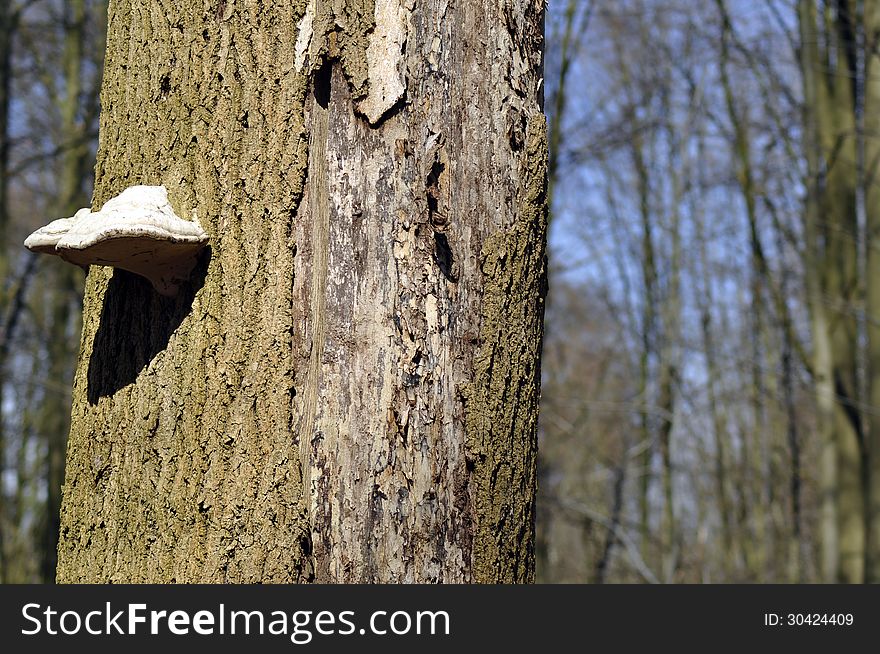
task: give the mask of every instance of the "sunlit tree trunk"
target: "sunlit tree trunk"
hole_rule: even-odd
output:
[[[800,37],[800,64],[804,90],[804,147],[808,166],[807,193],[805,203],[805,282],[811,319],[811,332],[813,340],[813,374],[817,414],[817,424],[820,440],[819,484],[820,506],[820,568],[823,581],[830,582],[836,580],[838,559],[836,446],[833,427],[834,405],[833,373],[831,367],[831,350],[824,294],[824,278],[820,265],[823,254],[822,234],[825,228],[820,223],[820,192],[819,185],[821,164],[819,134],[820,59],[818,45],[817,15],[813,0],[798,0],[798,17]]]
[[[94,209],[131,184],[165,184],[178,215],[197,218],[212,238],[189,284],[175,299],[158,296],[147,282],[124,272],[92,267],[88,278],[63,500],[58,577],[59,581],[285,582],[528,582],[533,576],[536,427],[545,268],[546,139],[541,104],[543,2],[408,4],[397,0],[267,3],[248,0],[211,5],[191,0],[161,5],[145,0],[111,1]]]
[[[826,31],[833,37],[832,45],[838,53],[834,73],[826,78],[827,94],[819,106],[819,115],[822,152],[828,170],[821,209],[826,228],[827,250],[823,261],[826,283],[826,301],[830,302],[829,326],[832,351],[834,392],[836,400],[834,422],[837,447],[839,547],[838,579],[845,582],[862,582],[864,577],[864,503],[862,474],[864,437],[862,433],[860,409],[857,399],[857,368],[858,346],[856,312],[859,302],[857,295],[857,233],[855,205],[856,162],[853,80],[854,71],[847,48],[853,48],[852,15],[838,13],[832,20],[826,11]]]
[[[806,103],[806,144],[810,174],[807,213],[807,280],[814,340],[814,376],[823,441],[821,468],[823,567],[825,579],[859,583],[864,578],[865,514],[864,494],[865,444],[857,392],[858,333],[856,315],[858,307],[857,246],[858,230],[855,208],[856,161],[855,116],[854,12],[848,2],[837,3],[835,12],[829,7],[818,17],[814,3],[804,0],[798,5],[801,30],[801,51]],[[819,25],[827,43],[827,51],[820,50]]]

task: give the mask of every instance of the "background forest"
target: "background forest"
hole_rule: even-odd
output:
[[[547,23],[545,91],[551,138],[551,274],[543,365],[538,525],[538,580],[544,582],[859,582],[880,580],[880,473],[880,242],[880,201],[876,167],[880,151],[880,2],[869,0],[550,0]],[[79,342],[83,272],[52,257],[35,257],[20,245],[33,228],[90,204],[107,0],[0,0],[0,514],[0,582],[52,581],[71,385]]]

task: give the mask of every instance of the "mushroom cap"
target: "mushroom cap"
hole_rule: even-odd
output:
[[[198,246],[204,245],[209,238],[197,223],[184,220],[178,217],[169,203],[165,186],[133,186],[106,203],[100,211],[91,213],[76,220],[59,240],[57,246],[58,251],[71,250],[85,251],[104,244],[99,250],[103,255],[111,255],[106,261],[118,261],[113,255],[114,248],[119,248],[121,256],[126,256],[132,249],[124,243],[128,240],[138,241],[139,247],[133,251],[138,251],[144,243],[155,242],[153,248],[161,257],[164,252],[174,250],[173,246],[190,244]],[[97,265],[116,265],[114,262]]]
[[[127,188],[118,196],[106,202],[100,211],[80,210],[73,218],[57,220],[35,232],[24,242],[30,250],[56,254],[66,261],[83,266],[100,265],[117,267],[143,276],[150,280],[158,292],[165,295],[174,295],[180,283],[187,278],[195,264],[195,255],[208,242],[208,237],[198,223],[181,219],[175,213],[169,201],[165,187],[140,185]]]
[[[25,247],[34,252],[50,254],[56,254],[55,249],[58,242],[71,228],[78,220],[90,214],[90,209],[85,208],[78,211],[73,217],[57,219],[32,233],[24,242]]]

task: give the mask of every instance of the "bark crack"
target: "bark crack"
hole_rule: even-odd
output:
[[[326,294],[328,271],[330,216],[327,148],[329,127],[329,104],[332,68],[327,62],[314,77],[314,100],[312,104],[312,127],[310,135],[308,188],[312,230],[313,257],[311,292],[309,309],[312,332],[309,364],[303,391],[305,412],[300,437],[300,452],[303,475],[303,487],[307,496],[311,491],[312,443],[320,386],[320,371],[325,342],[326,320]],[[310,507],[312,502],[307,501],[305,506]],[[310,526],[312,521],[309,515]]]

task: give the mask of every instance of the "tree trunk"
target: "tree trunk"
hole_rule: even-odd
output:
[[[814,346],[813,366],[822,449],[820,468],[821,521],[823,572],[826,581],[862,582],[864,578],[865,534],[865,438],[858,394],[858,327],[856,316],[859,303],[856,191],[855,86],[856,82],[854,16],[851,2],[838,2],[834,9],[827,5],[821,20],[812,1],[800,0],[798,8],[802,47],[801,54],[805,93],[806,147],[810,175],[806,213],[807,260],[805,264]],[[819,50],[819,44],[836,54],[832,57]],[[822,24],[823,38],[819,40],[819,25]]]
[[[822,580],[829,583],[836,579],[839,546],[837,528],[836,457],[833,425],[834,399],[831,365],[831,350],[824,295],[825,284],[821,267],[824,226],[820,224],[820,203],[821,147],[819,141],[819,103],[821,75],[816,9],[813,0],[798,0],[798,18],[800,37],[800,65],[804,90],[804,147],[807,164],[806,194],[804,211],[805,233],[805,282],[813,342],[812,363],[820,448],[819,475],[819,514],[820,571]]]
[[[6,258],[5,245],[7,241],[8,215],[8,174],[10,149],[9,114],[11,98],[13,39],[17,27],[18,15],[9,0],[4,0],[0,5],[0,241],[4,246],[4,251],[0,253],[0,271],[5,277],[6,269]]]
[[[863,138],[865,173],[864,181],[867,236],[866,307],[868,342],[868,401],[872,408],[869,425],[869,470],[868,525],[866,555],[866,582],[880,583],[880,413],[876,410],[880,405],[880,203],[880,120],[880,55],[877,48],[880,44],[880,8],[875,2],[865,2],[864,7],[865,43],[864,134]]]
[[[865,535],[862,454],[864,439],[857,391],[858,345],[856,313],[860,300],[858,295],[856,195],[855,82],[856,70],[848,48],[854,47],[853,17],[848,2],[841,2],[833,19],[826,14],[826,30],[833,40],[829,46],[837,50],[836,69],[828,71],[825,81],[827,92],[820,97],[819,126],[823,158],[827,169],[821,207],[826,233],[826,250],[823,262],[826,297],[831,306],[829,321],[834,395],[836,399],[834,423],[837,455],[837,479],[839,548],[838,581],[860,584],[864,578]]]
[[[14,15],[10,1],[4,0],[0,5],[0,276],[5,280],[9,268],[6,249],[8,221],[8,176],[10,143],[9,132],[9,115],[12,68],[12,58],[14,23]],[[6,557],[6,504],[5,489],[0,486],[0,583],[4,582],[8,575]],[[0,359],[0,477],[5,476],[6,450],[6,442],[2,410],[4,405],[6,377],[5,370],[5,360]],[[0,308],[5,316],[6,298],[4,293],[0,298]]]
[[[53,206],[53,215],[71,215],[88,201],[84,196],[84,180],[90,177],[87,132],[89,125],[79,120],[83,82],[84,51],[87,13],[85,0],[67,0],[64,5],[63,91],[60,112],[61,141],[65,144],[58,166],[59,179],[57,200]],[[70,398],[67,394],[47,393],[40,404],[37,416],[38,431],[46,441],[46,500],[41,559],[41,578],[47,582],[55,579],[60,521],[61,493],[64,475],[66,445],[69,428]],[[47,277],[47,321],[48,379],[67,385],[73,376],[72,366],[76,359],[75,343],[69,337],[70,331],[79,332],[78,299],[83,274],[76,268],[53,261],[42,269]]]
[[[270,3],[242,0],[216,3],[111,1],[94,208],[133,184],[165,184],[179,216],[196,216],[212,239],[187,288],[171,300],[157,295],[146,281],[125,272],[93,267],[88,278],[63,501],[59,581],[201,582],[527,582],[533,578],[536,427],[545,271],[546,141],[541,99],[543,2],[414,3],[396,0]]]

